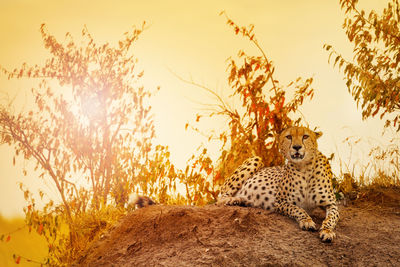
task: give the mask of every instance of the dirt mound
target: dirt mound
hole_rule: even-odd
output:
[[[78,265],[89,266],[350,266],[400,266],[400,207],[383,207],[368,203],[339,207],[341,218],[337,228],[337,237],[331,245],[320,242],[317,232],[301,231],[295,221],[286,217],[260,209],[240,207],[221,207],[212,205],[204,207],[170,206],[157,205],[137,210],[129,214],[105,236],[94,244],[80,260]],[[313,215],[314,220],[320,225],[324,214]]]

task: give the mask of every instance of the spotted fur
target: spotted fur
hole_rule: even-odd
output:
[[[141,196],[135,195],[132,201],[131,202],[135,207],[135,205],[139,208],[143,208],[152,205],[156,205],[157,203],[153,200],[150,198],[146,196]]]
[[[334,229],[339,219],[339,215],[332,186],[332,173],[328,159],[318,150],[317,139],[321,134],[312,131],[304,127],[292,127],[280,133],[279,140],[280,151],[285,157],[287,163],[283,166],[262,168],[261,159],[256,157],[246,160],[225,182],[222,188],[222,194],[218,202],[220,204],[250,206],[277,212],[295,219],[303,230],[315,231],[317,227],[307,212],[319,206],[326,210],[326,215],[319,232],[320,237],[323,242],[331,242],[335,236]]]

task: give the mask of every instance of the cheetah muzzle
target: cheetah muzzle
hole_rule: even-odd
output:
[[[298,152],[296,152],[296,153],[291,155],[291,158],[295,160],[298,159],[302,160],[304,157],[304,153],[303,155]]]

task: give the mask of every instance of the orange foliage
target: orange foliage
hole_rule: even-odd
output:
[[[66,40],[63,44],[46,31],[45,24],[39,28],[45,45],[51,55],[42,66],[23,64],[21,68],[17,68],[11,71],[1,68],[3,72],[10,79],[28,78],[39,81],[37,88],[31,90],[35,108],[18,114],[13,114],[8,107],[0,107],[0,142],[15,147],[15,156],[21,156],[25,159],[34,161],[42,179],[48,179],[55,185],[62,203],[55,203],[51,199],[42,210],[35,209],[35,200],[29,190],[20,185],[28,204],[25,210],[27,224],[45,237],[49,245],[49,264],[67,264],[72,262],[76,256],[110,220],[114,220],[123,213],[129,198],[129,194],[135,191],[150,195],[156,195],[160,201],[165,201],[172,178],[165,178],[166,173],[173,174],[173,165],[169,163],[169,153],[165,147],[154,148],[152,141],[155,135],[150,108],[143,103],[152,94],[138,83],[144,72],[136,72],[136,59],[131,52],[131,48],[142,32],[143,28],[126,32],[115,48],[108,44],[98,45],[85,27],[82,31],[82,42],[77,43],[69,33],[66,34]],[[110,213],[109,206],[119,207]],[[39,196],[43,199],[44,193],[40,191]],[[28,171],[23,170],[25,176]]]
[[[363,119],[376,116],[380,113],[380,120],[384,117],[389,117],[385,125],[386,127],[390,126],[397,127],[397,131],[400,131],[399,117],[400,105],[399,97],[400,93],[400,84],[398,67],[400,63],[400,7],[397,0],[392,0],[388,1],[387,8],[380,14],[373,10],[367,15],[365,11],[358,8],[357,5],[358,0],[340,0],[341,7],[347,16],[344,21],[343,27],[349,40],[353,45],[354,62],[345,59],[330,45],[324,45],[325,49],[329,52],[329,61],[333,55],[335,59],[333,65],[338,67],[344,74],[344,78],[349,91],[358,105],[361,106]]]
[[[196,168],[199,159],[205,166],[206,173],[199,180],[202,190],[198,195],[204,198],[203,203],[214,202],[219,192],[218,188],[223,182],[234,170],[240,164],[247,158],[256,155],[261,156],[266,166],[279,165],[283,163],[283,159],[278,150],[278,146],[275,137],[288,126],[299,123],[301,119],[294,121],[290,118],[290,114],[295,114],[306,98],[312,98],[315,91],[311,88],[312,78],[306,79],[298,78],[284,87],[274,76],[275,68],[272,62],[267,57],[258,42],[254,33],[254,26],[244,27],[239,26],[235,23],[222,11],[221,15],[225,15],[229,26],[233,28],[235,34],[240,34],[249,40],[260,52],[260,56],[251,56],[240,50],[237,59],[230,58],[228,68],[228,81],[231,87],[233,95],[241,99],[241,107],[233,109],[212,90],[191,82],[213,94],[220,101],[219,105],[220,109],[208,115],[211,117],[217,115],[224,116],[229,121],[227,130],[210,136],[209,139],[217,138],[222,142],[221,153],[217,163],[211,161],[206,155],[206,150],[198,157],[193,157],[195,164],[191,167]],[[294,89],[294,95],[292,99],[288,99],[286,92]],[[200,115],[196,115],[197,122]]]

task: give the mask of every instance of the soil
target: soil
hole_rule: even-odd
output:
[[[317,232],[302,231],[293,219],[256,208],[219,206],[211,205],[203,207],[155,205],[133,211],[127,215],[108,233],[92,245],[76,265],[83,266],[400,266],[400,191],[391,190],[361,195],[362,199],[339,203],[340,220],[336,229],[336,239],[331,243],[321,243]],[[315,222],[320,226],[325,213],[321,211],[312,215]]]

